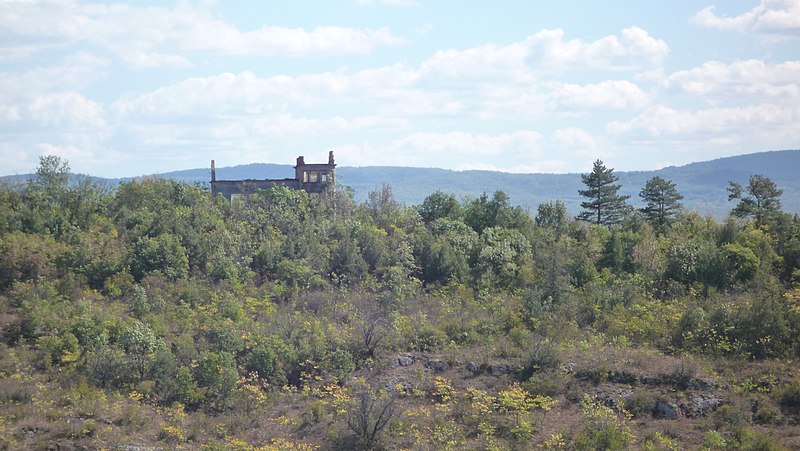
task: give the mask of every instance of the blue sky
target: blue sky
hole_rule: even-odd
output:
[[[207,166],[213,158],[219,167],[260,162],[291,164],[301,153],[309,161],[324,160],[332,149],[340,166],[386,165],[531,172],[587,172],[597,157],[618,170],[647,170],[763,150],[800,149],[800,0],[698,1],[526,1],[376,0],[272,2],[268,1],[89,2],[74,0],[0,0],[0,155],[3,175],[33,171],[43,153],[68,158],[73,171],[108,177],[131,176]]]

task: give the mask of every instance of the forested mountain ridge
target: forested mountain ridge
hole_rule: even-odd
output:
[[[772,450],[800,448],[800,218],[780,210],[779,191],[767,177],[752,177],[730,187],[732,216],[721,221],[678,206],[672,181],[647,179],[649,212],[635,213],[617,190],[618,178],[600,160],[581,181],[587,221],[576,221],[560,201],[545,202],[532,215],[501,190],[464,200],[444,191],[431,192],[415,207],[399,202],[388,184],[371,191],[358,203],[346,189],[317,196],[278,186],[230,202],[196,184],[155,177],[126,181],[110,187],[86,178],[70,178],[68,163],[56,157],[43,157],[34,177],[10,187],[0,187],[0,449],[232,449],[236,450],[467,449],[723,449]]]
[[[581,188],[580,174],[517,174],[489,171],[456,171],[432,168],[390,167],[352,167],[344,165],[337,168],[337,183],[352,187],[357,201],[365,201],[368,193],[386,183],[391,185],[396,199],[409,204],[419,204],[432,191],[440,190],[453,193],[458,197],[466,196],[476,198],[484,192],[502,191],[508,194],[515,204],[534,211],[540,203],[558,199],[564,201],[570,214],[578,214],[580,199],[577,191]],[[702,214],[709,214],[719,219],[723,218],[731,208],[726,191],[729,181],[745,183],[752,174],[762,174],[774,180],[784,192],[782,200],[784,210],[791,213],[800,213],[800,177],[796,176],[800,168],[800,150],[781,150],[742,155],[651,171],[618,172],[623,194],[631,195],[635,205],[638,200],[638,193],[648,179],[657,176],[673,181],[684,198],[683,205]],[[222,179],[257,179],[290,177],[293,173],[292,165],[254,163],[246,165],[217,168],[217,178]],[[157,175],[170,179],[207,184],[210,180],[210,168],[169,172]],[[115,183],[126,179],[115,179],[108,182]],[[591,162],[587,161],[587,172]]]
[[[368,192],[386,183],[390,185],[397,200],[411,204],[419,204],[432,191],[440,190],[460,196],[478,197],[484,192],[502,191],[508,194],[515,204],[534,211],[539,204],[556,199],[564,201],[570,213],[577,214],[581,198],[577,192],[581,187],[580,174],[517,174],[489,171],[455,171],[431,168],[389,167],[357,167],[339,166],[337,170],[337,183],[352,187],[358,201],[366,200]],[[683,204],[693,210],[722,219],[730,209],[726,190],[729,181],[745,183],[752,174],[762,174],[777,182],[783,191],[782,202],[785,211],[800,214],[800,149],[757,153],[724,158],[652,171],[618,172],[623,194],[631,195],[634,205],[638,200],[638,193],[648,179],[657,176],[674,181],[684,198]],[[218,177],[224,179],[267,178],[282,178],[292,175],[291,165],[251,164],[217,169]],[[210,178],[207,168],[160,174],[171,179],[207,183]],[[587,173],[591,162],[587,161]]]

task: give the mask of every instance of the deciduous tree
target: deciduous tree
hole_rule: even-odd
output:
[[[428,223],[441,218],[448,218],[455,219],[461,216],[461,207],[454,194],[436,191],[425,198],[423,202],[419,207],[418,211],[423,220]]]

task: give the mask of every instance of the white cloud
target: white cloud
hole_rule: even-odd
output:
[[[120,52],[120,57],[131,66],[140,69],[150,69],[166,67],[171,68],[188,68],[193,66],[189,59],[179,55],[145,51],[133,49],[127,49]]]
[[[657,106],[650,109],[643,114],[629,121],[615,121],[608,124],[608,132],[614,135],[639,133],[653,137],[662,137],[686,139],[706,139],[719,136],[774,132],[774,127],[791,127],[800,120],[800,107],[781,107],[770,103],[737,108],[713,108],[691,112],[678,110],[665,106]]]
[[[378,116],[366,116],[351,118],[347,118],[340,116],[324,119],[296,117],[290,114],[282,114],[277,116],[267,117],[260,117],[252,122],[252,130],[256,135],[269,136],[291,135],[312,133],[317,134],[343,133],[347,132],[400,130],[409,128],[408,122],[404,120],[386,118]]]
[[[76,92],[61,92],[41,96],[35,99],[28,109],[32,118],[41,124],[46,126],[71,130],[76,129],[80,130],[101,128],[105,126],[103,106],[87,98]]]
[[[398,150],[407,149],[438,153],[448,153],[456,155],[499,155],[510,151],[517,152],[526,152],[538,148],[538,144],[541,137],[539,133],[531,131],[521,131],[509,134],[492,135],[482,134],[477,135],[464,132],[438,133],[414,133],[392,143],[389,148]]]
[[[567,127],[554,130],[547,143],[547,147],[552,155],[559,157],[560,160],[572,162],[579,161],[591,161],[597,158],[608,158],[616,155],[616,146],[611,143],[604,134],[595,135],[582,128],[576,127]],[[563,166],[565,167],[555,169],[559,172],[563,172],[566,170],[576,170],[573,162],[572,167]]]
[[[67,1],[0,2],[0,28],[4,38],[0,48],[0,58],[18,58],[51,48],[86,42],[117,56],[130,65],[143,68],[162,67],[189,67],[192,53],[211,52],[225,55],[264,56],[280,55],[298,57],[313,55],[348,54],[367,54],[379,46],[403,44],[404,40],[394,35],[385,27],[374,29],[328,26],[311,29],[264,26],[256,30],[244,31],[218,19],[205,6],[180,1],[174,8],[133,6],[124,4],[78,3]]]
[[[470,80],[490,79],[499,76],[509,80],[519,79],[523,80],[531,78],[530,70],[525,62],[530,50],[522,43],[515,43],[505,46],[499,46],[492,44],[487,44],[464,50],[449,49],[437,51],[420,66],[420,73],[434,78],[457,79],[461,81]]]
[[[385,145],[369,143],[336,145],[337,156],[342,161],[351,161],[353,165],[365,166],[372,165],[432,166],[447,167],[461,170],[478,168],[482,165],[494,165],[505,170],[518,170],[529,172],[537,166],[540,149],[541,134],[534,131],[523,130],[511,133],[495,134],[474,134],[465,132],[433,133],[418,132],[404,136]]]
[[[669,52],[669,47],[663,40],[654,38],[646,31],[638,27],[622,29],[621,36],[611,35],[589,43],[578,39],[564,41],[565,32],[561,29],[543,30],[529,37],[525,42],[530,52],[529,63],[546,69],[552,67],[581,67],[620,70],[627,70],[660,66]]]
[[[732,30],[775,37],[797,37],[800,33],[800,0],[761,0],[760,4],[745,13],[733,17],[719,16],[715,13],[715,6],[709,6],[703,9],[692,18],[693,22],[701,26],[726,30]]]
[[[0,98],[8,98],[23,99],[38,95],[45,92],[72,90],[78,91],[87,87],[96,81],[106,77],[106,71],[109,65],[107,60],[85,53],[78,53],[67,56],[57,64],[29,69],[30,70],[0,72],[0,77],[3,81],[0,85]]]
[[[5,169],[4,174],[16,174],[29,173],[34,171],[36,166],[36,157],[24,147],[15,142],[0,141],[0,161],[3,161],[3,165]]]
[[[466,114],[484,119],[542,114],[553,109],[577,112],[592,110],[626,110],[642,108],[650,103],[650,95],[628,80],[610,80],[580,85],[547,81],[539,66],[532,66],[531,54],[541,58],[557,58],[564,64],[612,67],[618,69],[651,65],[659,61],[667,52],[665,44],[652,38],[642,29],[623,29],[622,38],[612,36],[593,42],[563,41],[563,32],[557,31],[558,39],[540,39],[543,31],[526,40],[503,46],[488,44],[462,50],[453,49],[437,51],[416,68],[401,63],[349,73],[344,71],[313,74],[260,77],[249,71],[190,78],[141,95],[125,97],[116,102],[113,110],[127,114],[158,117],[179,115],[215,117],[225,114],[258,114],[326,107],[340,109],[355,107],[368,110],[370,114],[389,117],[452,116]],[[562,48],[571,48],[567,56]]]
[[[84,165],[88,164],[90,161],[94,159],[94,154],[89,150],[72,145],[55,145],[48,143],[41,143],[33,147],[34,152],[40,155],[53,155],[61,157],[71,162],[79,162]],[[74,170],[76,168],[70,168]]]
[[[562,84],[558,86],[550,93],[549,98],[550,107],[555,110],[625,110],[638,109],[647,105],[651,98],[635,84],[626,80],[608,80],[595,84],[580,85],[572,84]]]
[[[779,100],[797,102],[800,95],[800,61],[788,61],[776,64],[767,64],[760,60],[735,61],[727,64],[715,61],[709,61],[698,67],[673,73],[666,78],[667,85],[689,94],[704,96],[727,97],[737,101],[743,97],[760,98],[770,97]]]
[[[562,150],[581,153],[594,153],[598,147],[593,136],[583,129],[575,127],[567,127],[569,128],[556,129],[553,133],[552,140],[556,148]]]
[[[0,104],[0,120],[7,122],[17,122],[20,118],[19,110],[17,106],[11,105]]]

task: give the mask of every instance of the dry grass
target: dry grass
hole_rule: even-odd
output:
[[[758,391],[758,383],[743,390],[743,381],[771,380],[770,375],[783,382],[798,369],[796,364],[783,362],[755,363],[683,358],[635,349],[580,344],[561,347],[557,352],[558,365],[535,373],[523,386],[538,394],[550,396],[557,401],[552,411],[536,417],[535,434],[524,446],[513,439],[508,420],[497,420],[496,444],[524,448],[539,445],[559,434],[567,443],[584,419],[578,402],[584,394],[611,393],[624,389],[634,390],[629,402],[636,415],[629,423],[639,445],[658,435],[676,440],[683,449],[697,449],[709,430],[719,430],[729,439],[738,426],[763,434],[767,433],[788,448],[800,447],[797,418],[782,412],[772,391]],[[295,443],[319,444],[325,449],[346,448],[350,436],[342,413],[336,413],[311,392],[277,390],[270,394],[263,405],[247,410],[236,409],[212,415],[200,411],[184,412],[152,404],[147,399],[95,388],[68,377],[61,381],[24,377],[17,373],[0,379],[0,449],[42,449],[55,445],[95,448],[133,445],[166,449],[210,443],[226,449],[240,442],[263,447],[278,438]],[[413,364],[403,367],[396,363],[397,354],[387,354],[372,366],[372,372],[358,371],[353,378],[366,378],[372,385],[406,387],[398,400],[398,416],[382,437],[389,447],[430,448],[416,442],[416,437],[439,437],[444,441],[450,433],[458,437],[459,447],[469,449],[488,445],[462,400],[469,389],[480,389],[493,396],[520,378],[520,357],[502,358],[479,347],[455,348],[438,353],[412,352]],[[710,378],[720,382],[710,392],[724,399],[724,408],[703,418],[653,419],[647,411],[656,399],[678,400],[690,393],[669,384],[619,383],[609,379],[609,374],[672,380],[681,373],[694,379]],[[454,400],[445,408],[431,395],[436,377],[448,379],[455,393]],[[477,373],[467,368],[470,362],[481,365],[481,354],[491,364],[509,369],[505,374],[492,374],[485,364]],[[436,359],[448,363],[448,369],[438,372],[425,363]],[[586,376],[592,372],[606,375],[598,381]],[[752,405],[757,400],[758,406],[753,414]]]

